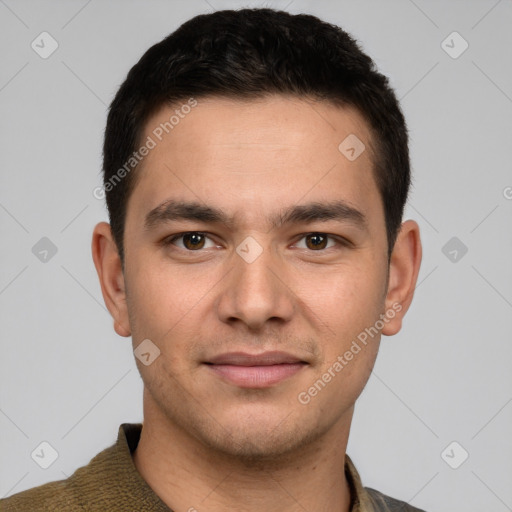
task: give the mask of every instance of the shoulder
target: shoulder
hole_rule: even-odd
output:
[[[99,453],[85,466],[79,468],[67,479],[47,483],[18,493],[0,500],[0,512],[58,512],[65,510],[71,512],[81,512],[89,509],[100,489],[107,490],[115,484],[112,482],[113,464],[115,464],[116,455],[113,445]]]
[[[47,483],[21,492],[4,499],[0,500],[0,510],[3,512],[20,512],[24,511],[39,512],[49,512],[66,510],[72,512],[85,510],[80,503],[78,497],[73,491],[68,479],[57,481]]]
[[[375,512],[426,512],[403,501],[401,501],[386,495],[372,488],[365,487],[365,488],[373,506]]]
[[[134,465],[131,454],[139,441],[142,424],[123,423],[119,428],[117,442],[106,448],[90,460],[88,464],[79,468],[68,479],[51,482],[20,492],[0,501],[0,511],[5,512],[92,512],[125,511],[140,510],[158,512],[169,512],[169,508],[160,499],[143,479]]]

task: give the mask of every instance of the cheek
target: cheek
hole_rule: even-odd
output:
[[[313,387],[312,392],[318,394],[319,404],[327,412],[335,402],[348,408],[357,399],[367,382],[373,368],[378,351],[380,340],[380,333],[372,329],[382,311],[382,304],[374,279],[368,279],[371,285],[345,279],[331,283],[330,293],[316,294],[311,303],[319,317],[318,342],[322,356],[320,365],[315,369],[315,375],[309,385]]]
[[[315,280],[317,285],[302,289],[302,297],[307,297],[307,305],[313,312],[317,328],[319,348],[322,354],[321,363],[316,373],[317,377],[324,378],[333,384],[324,398],[346,399],[348,404],[359,395],[370,375],[377,355],[381,334],[375,331],[374,326],[383,310],[384,300],[382,292],[385,282],[385,276],[376,266],[372,267],[367,265],[364,269],[353,266],[338,269],[330,274]]]
[[[193,313],[194,308],[209,289],[208,282],[204,279],[187,278],[186,272],[175,268],[159,259],[153,257],[154,262],[149,258],[141,258],[136,270],[130,273],[128,289],[132,291],[129,296],[133,313],[139,320],[140,327],[149,328],[155,335],[162,336],[170,329],[177,324],[186,316]]]
[[[138,273],[132,273],[131,278],[127,283],[127,299],[134,349],[144,340],[148,339],[157,346],[163,355],[167,351],[168,341],[175,325],[179,323],[179,319],[183,317],[184,313],[181,309],[182,304],[176,302],[176,294],[171,290],[177,290],[173,283],[168,284],[161,276],[149,271],[152,266],[148,265]]]
[[[374,323],[381,311],[384,303],[384,294],[385,277],[376,267],[357,265],[345,265],[308,275],[302,274],[296,278],[298,293],[305,303],[325,325],[335,332],[348,333],[353,329],[368,327],[368,322]]]
[[[155,260],[152,264],[148,257],[143,265],[138,266],[138,271],[131,273],[127,288],[134,293],[127,293],[134,348],[144,339],[150,339],[158,348],[162,356],[157,359],[159,371],[168,374],[178,373],[190,370],[190,359],[201,339],[207,312],[212,308],[211,299],[217,280],[212,272],[201,273],[200,279],[196,274],[188,276],[186,269],[177,271],[175,267]],[[140,369],[147,372],[151,366]]]

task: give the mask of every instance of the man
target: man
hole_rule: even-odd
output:
[[[243,10],[196,16],[146,53],[130,72],[110,107],[104,142],[104,186],[111,224],[100,222],[93,231],[92,252],[105,301],[119,336],[132,337],[135,359],[144,383],[144,423],[120,425],[118,441],[66,480],[46,484],[2,500],[2,511],[20,510],[269,511],[418,511],[412,506],[364,486],[346,450],[355,403],[371,374],[382,335],[396,335],[412,299],[421,259],[419,228],[414,221],[401,222],[410,179],[406,126],[397,101],[386,80],[347,33],[314,17],[265,9]]]

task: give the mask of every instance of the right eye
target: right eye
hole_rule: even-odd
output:
[[[205,246],[206,240],[211,240],[202,232],[193,231],[176,234],[172,236],[164,241],[164,245],[175,245],[181,249],[188,251],[197,251],[204,248],[209,248],[217,246],[212,240],[210,246]],[[174,243],[180,240],[182,241],[179,243]]]

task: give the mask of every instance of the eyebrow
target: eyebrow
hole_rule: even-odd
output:
[[[269,218],[270,225],[275,228],[288,224],[311,223],[332,220],[348,222],[363,230],[367,230],[367,219],[363,213],[343,200],[337,200],[325,203],[315,202],[288,207]],[[196,202],[169,199],[151,210],[145,217],[144,226],[145,230],[151,230],[162,224],[178,220],[188,220],[206,223],[221,224],[233,230],[236,224],[233,218],[220,209]]]

